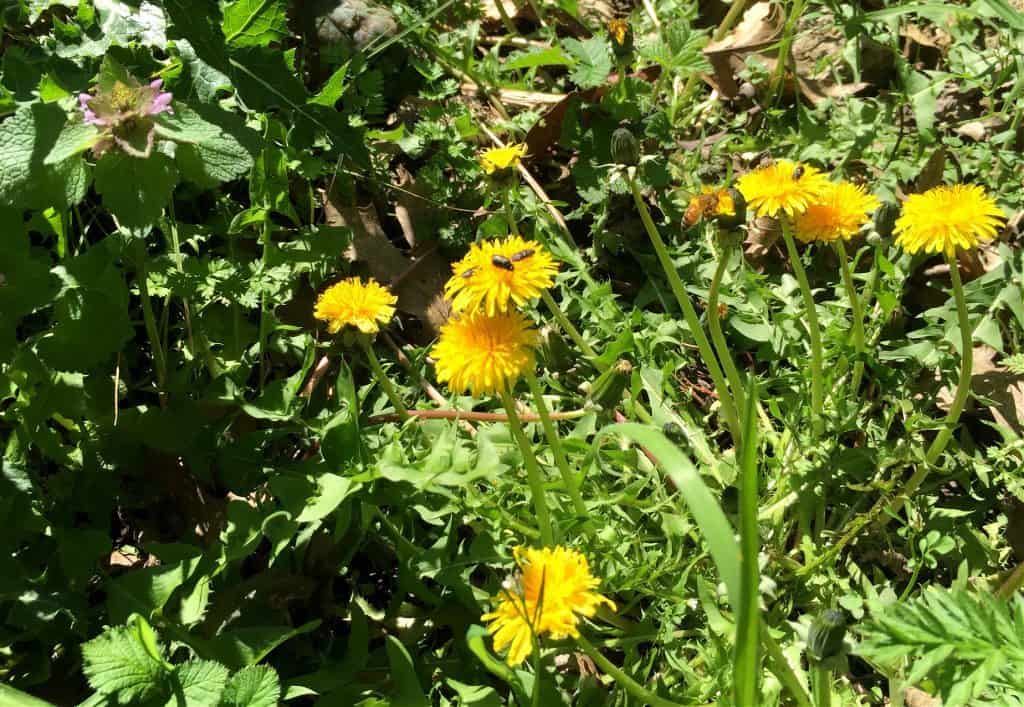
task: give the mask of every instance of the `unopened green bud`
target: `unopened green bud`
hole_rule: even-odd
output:
[[[611,367],[600,374],[593,384],[590,391],[590,399],[604,409],[609,410],[617,406],[621,401],[630,380],[633,368],[631,362],[625,359],[621,359]]]
[[[634,166],[638,164],[640,160],[640,145],[633,133],[627,127],[619,127],[613,133],[611,139],[611,155],[614,162],[621,165],[630,166]]]
[[[812,623],[808,632],[807,643],[807,656],[813,662],[819,663],[838,656],[842,651],[847,627],[843,612],[833,609],[829,609],[820,614]]]

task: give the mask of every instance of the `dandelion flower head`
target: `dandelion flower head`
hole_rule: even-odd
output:
[[[491,175],[517,167],[521,160],[527,153],[527,148],[525,144],[510,144],[504,147],[487,149],[479,155],[479,163],[486,174]]]
[[[461,392],[468,390],[475,396],[500,393],[505,390],[527,371],[532,371],[535,365],[535,346],[537,342],[537,332],[520,312],[512,311],[491,316],[479,310],[454,316],[442,327],[439,341],[432,349],[438,380],[446,383],[452,391]]]
[[[869,215],[881,205],[879,199],[865,190],[862,186],[843,181],[837,183],[829,182],[816,201],[794,219],[794,234],[803,242],[822,241],[848,240],[855,236],[869,219]]]
[[[554,277],[558,270],[558,264],[547,250],[537,242],[517,236],[512,236],[502,240],[492,240],[471,246],[469,253],[453,265],[453,275],[445,286],[445,296],[452,300],[453,311],[460,312],[482,309],[491,316],[522,305],[539,295],[554,284]]]
[[[995,238],[1005,219],[1003,212],[981,186],[956,184],[939,186],[920,194],[910,195],[904,204],[901,215],[896,221],[894,229],[897,244],[909,252],[943,253],[952,256],[959,250],[971,250],[980,243]]]
[[[618,45],[624,45],[630,28],[628,20],[621,18],[613,18],[607,22],[607,30],[611,36]]]
[[[341,281],[324,291],[317,300],[314,311],[315,318],[328,322],[328,331],[333,335],[346,326],[353,326],[363,333],[371,334],[379,332],[379,324],[387,324],[394,315],[397,299],[389,290],[372,279],[364,283],[359,277],[353,277]]]
[[[817,169],[811,166],[786,160],[776,160],[770,164],[748,173],[738,180],[737,187],[749,206],[758,216],[773,217],[783,214],[792,217],[803,212],[818,199],[821,192],[828,184],[826,177]]]
[[[581,616],[592,617],[602,603],[615,611],[615,603],[595,591],[601,581],[592,575],[586,557],[577,551],[560,546],[539,549],[519,547],[514,550],[518,572],[497,597],[494,611],[483,615],[481,619],[489,623],[488,629],[493,638],[495,650],[500,651],[508,647],[507,664],[514,666],[520,664],[533,652],[533,634],[540,636],[547,635],[556,640],[579,636],[578,623]]]

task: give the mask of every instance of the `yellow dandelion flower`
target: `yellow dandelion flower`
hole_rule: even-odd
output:
[[[472,245],[468,254],[453,265],[453,275],[445,285],[445,296],[452,300],[453,310],[457,312],[476,310],[482,308],[491,316],[525,304],[553,285],[558,266],[549,252],[536,241],[528,241],[519,236],[512,236],[502,240],[494,240]]]
[[[432,349],[438,380],[448,384],[449,389],[458,392],[469,390],[475,396],[500,393],[535,365],[535,347],[538,335],[525,317],[516,310],[491,316],[481,311],[472,311],[453,317],[442,327],[439,341]]]
[[[846,181],[835,183],[829,182],[817,200],[794,219],[794,233],[803,242],[821,241],[848,240],[855,236],[869,219],[869,215],[881,205],[879,199],[866,191],[863,187]]]
[[[818,199],[820,193],[828,184],[826,177],[814,167],[786,160],[777,160],[770,164],[747,174],[739,179],[737,187],[749,206],[760,216],[775,217],[782,213],[792,217],[803,212]]]
[[[495,650],[500,651],[509,646],[506,662],[512,666],[521,664],[533,651],[533,634],[559,639],[579,636],[578,626],[579,616],[592,617],[602,603],[615,610],[615,604],[606,597],[594,591],[601,581],[591,574],[587,558],[579,552],[560,546],[552,548],[536,549],[519,547],[514,550],[518,571],[497,598],[495,610],[480,617],[489,624],[488,629],[493,638]]]
[[[332,335],[348,325],[354,326],[364,333],[371,334],[379,332],[379,324],[387,324],[394,315],[397,299],[389,290],[372,279],[365,283],[359,277],[353,277],[341,281],[323,292],[318,299],[314,311],[314,316],[318,319],[328,322],[328,330]]]
[[[628,32],[630,27],[628,20],[621,18],[613,18],[607,22],[607,30],[617,44],[621,45],[625,44]]]
[[[981,186],[957,184],[951,186],[938,186],[923,193],[910,195],[903,206],[901,215],[896,221],[894,229],[897,244],[909,252],[943,253],[952,256],[959,250],[970,250],[982,242],[995,238],[1005,219],[1003,212]]]
[[[504,147],[487,149],[480,154],[479,159],[480,164],[486,174],[491,175],[511,169],[516,167],[527,153],[527,148],[525,144],[510,144]]]
[[[705,185],[702,185],[700,193],[692,197],[689,202],[683,218],[684,226],[692,226],[702,219],[708,219],[716,217],[734,217],[736,213],[736,205],[732,194],[729,189]]]

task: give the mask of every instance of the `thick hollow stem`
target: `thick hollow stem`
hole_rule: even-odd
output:
[[[811,347],[811,413],[812,427],[815,437],[820,437],[823,431],[823,409],[822,348],[820,330],[814,298],[788,223],[784,217],[780,223],[788,254],[804,300]]]
[[[514,402],[508,390],[502,390],[501,395],[501,400],[508,416],[508,425],[522,453],[533,503],[539,526],[543,545],[550,547],[554,545],[554,536],[552,523],[546,500],[541,472],[532,448],[526,436],[516,411]]]
[[[634,177],[630,174],[627,178],[640,216],[675,296],[681,308],[688,327],[691,331],[701,356],[712,378],[720,403],[724,420],[736,443],[740,443],[740,429],[738,421],[737,410],[721,368],[701,325],[700,321],[664,243],[655,225]]]
[[[869,512],[853,521],[841,538],[824,554],[813,563],[806,565],[800,573],[806,576],[824,562],[832,559],[866,527],[876,521],[883,526],[902,509],[907,499],[917,491],[929,475],[933,465],[949,442],[969,395],[973,361],[973,334],[969,319],[966,300],[955,256],[948,256],[954,296],[956,303],[961,339],[961,353],[960,376],[953,402],[947,414],[942,428],[926,452],[924,461],[895,495],[881,498]]]
[[[579,347],[580,351],[596,365],[597,353],[584,339],[581,333],[572,323],[558,305],[547,290],[543,290],[541,297],[544,303],[561,328],[566,334]]]
[[[535,402],[536,409],[550,446],[564,484],[573,504],[576,514],[582,517],[587,516],[587,509],[580,492],[577,480],[571,470],[556,427],[551,417],[543,397],[543,392],[534,374],[530,372],[526,376],[527,383]]]
[[[263,389],[267,363],[265,350],[269,333],[269,326],[270,322],[267,309],[268,305],[266,292],[260,294],[260,313],[258,335],[259,369],[259,389]],[[265,271],[269,264],[269,259],[271,244],[271,222],[268,215],[264,221],[260,239],[262,245],[261,268]]]
[[[852,331],[857,358],[854,364],[851,386],[852,394],[855,400],[859,392],[864,369],[865,340],[863,307],[853,279],[845,246],[841,239],[835,242],[841,269],[844,285],[850,302],[852,313]]]
[[[660,697],[640,684],[612,663],[581,634],[576,640],[577,644],[594,662],[599,668],[612,677],[619,686],[642,704],[652,707],[683,707],[680,704]]]
[[[408,411],[383,368],[373,349],[371,341],[367,335],[360,335],[359,340],[365,352],[371,368],[378,382],[381,386],[399,415],[403,418],[407,418],[409,415]]]
[[[812,678],[814,694],[814,707],[831,707],[832,670],[819,666],[812,667]]]
[[[730,352],[722,330],[719,308],[719,298],[721,282],[732,252],[731,248],[726,246],[722,249],[710,287],[707,312],[709,329],[714,347],[725,371],[734,400],[738,409],[745,409],[743,382]]]

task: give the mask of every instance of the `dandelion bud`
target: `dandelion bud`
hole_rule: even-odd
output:
[[[812,662],[819,663],[836,657],[841,653],[846,632],[845,615],[840,610],[830,609],[820,614],[812,623],[809,630],[807,640],[807,655]]]
[[[632,363],[625,359],[620,359],[617,363],[604,372],[595,380],[590,392],[590,399],[604,409],[613,409],[621,401],[629,382],[633,368]]]
[[[640,160],[640,146],[637,140],[631,131],[625,127],[620,127],[613,132],[611,139],[611,154],[613,161],[621,165],[628,166],[634,166],[638,164]]]

